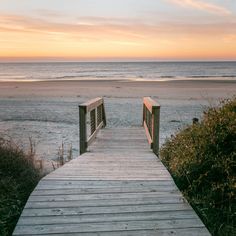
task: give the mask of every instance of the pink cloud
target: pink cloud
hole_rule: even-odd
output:
[[[223,15],[230,15],[231,13],[231,11],[219,5],[214,4],[210,3],[205,2],[207,1],[195,0],[169,0],[169,1],[179,5],[183,7],[190,7],[201,10],[209,12],[214,14]]]
[[[205,23],[195,22],[197,23],[167,21],[154,24],[143,23],[134,20],[111,18],[99,18],[90,17],[78,18],[76,21],[64,23],[38,18],[34,18],[20,15],[12,15],[2,14],[0,17],[0,34],[5,32],[26,33],[39,34],[43,36],[56,34],[58,38],[60,34],[72,38],[76,38],[76,40],[83,40],[94,41],[106,39],[108,40],[113,39],[121,39],[133,41],[140,41],[157,37],[168,37],[172,35],[179,36],[193,35],[201,37],[208,36],[216,37],[217,36],[222,36],[236,33],[236,19],[229,22]]]

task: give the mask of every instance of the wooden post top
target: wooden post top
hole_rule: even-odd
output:
[[[143,100],[144,105],[146,106],[148,110],[152,113],[153,109],[155,109],[160,108],[160,104],[155,101],[150,97],[144,97]]]
[[[102,97],[99,97],[92,99],[86,102],[79,105],[79,107],[83,107],[86,108],[86,112],[89,112],[97,107],[102,104],[103,104],[103,99]]]

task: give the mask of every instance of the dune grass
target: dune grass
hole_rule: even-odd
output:
[[[32,191],[40,179],[40,175],[39,171],[35,168],[34,163],[34,157],[31,149],[30,153],[25,153],[16,145],[12,142],[0,138],[0,236],[6,236],[11,235],[13,231],[18,219],[29,196]]]
[[[160,155],[163,162],[169,170],[173,177],[177,185],[184,194],[187,199],[199,215],[212,234],[221,236],[226,235],[236,235],[236,98],[232,98],[234,99],[222,101],[219,107],[213,107],[208,109],[205,113],[201,122],[187,127],[175,135],[163,145]]]

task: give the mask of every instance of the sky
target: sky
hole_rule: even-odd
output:
[[[97,61],[150,60],[166,61],[187,60],[236,60],[236,0],[0,0],[0,61],[29,60]]]

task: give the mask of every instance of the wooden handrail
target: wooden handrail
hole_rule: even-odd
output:
[[[79,105],[79,114],[80,122],[79,120],[80,134],[80,154],[82,154],[86,152],[87,151],[87,147],[92,143],[100,129],[106,126],[106,118],[105,113],[104,102],[103,98],[99,97]],[[91,133],[89,137],[87,139],[87,119],[90,118],[90,127]],[[87,116],[89,113],[89,117]]]
[[[150,145],[153,150],[153,151],[157,156],[159,153],[159,140],[160,120],[160,105],[152,99],[149,97],[144,97],[143,100],[143,125],[145,129],[148,141]]]

